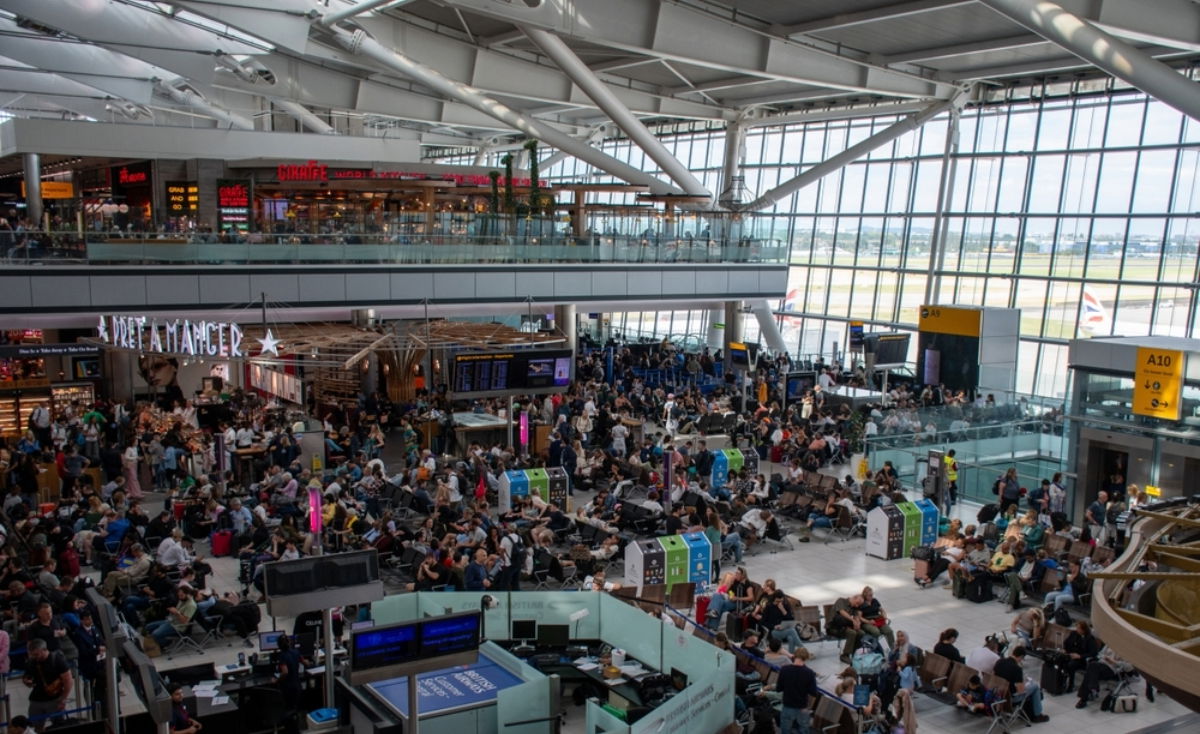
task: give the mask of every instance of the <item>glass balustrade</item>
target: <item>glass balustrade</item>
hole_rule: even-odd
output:
[[[21,233],[19,243],[10,245],[4,255],[10,264],[184,265],[189,264],[432,264],[461,265],[531,263],[629,264],[716,263],[785,264],[788,249],[782,241],[773,239],[728,240],[631,236],[474,237],[358,234],[312,235],[240,234],[235,241],[215,235],[174,236],[170,235],[115,235],[56,232]]]

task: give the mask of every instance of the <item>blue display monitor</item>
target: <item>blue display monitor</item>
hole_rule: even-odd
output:
[[[482,629],[482,615],[478,610],[365,629],[352,630],[350,646],[351,682],[356,685],[443,668],[454,665],[473,664],[477,659]]]
[[[277,630],[259,632],[259,649],[263,652],[270,652],[279,650],[279,639],[287,634],[283,631]]]
[[[424,620],[420,626],[420,658],[427,658],[475,650],[479,647],[482,616],[478,612]]]
[[[406,624],[357,631],[353,634],[350,654],[352,670],[361,671],[405,663],[419,657],[418,625]]]

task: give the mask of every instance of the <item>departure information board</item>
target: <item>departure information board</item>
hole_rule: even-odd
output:
[[[570,386],[573,374],[574,352],[567,349],[484,353],[461,353],[454,356],[452,391],[457,398],[490,397],[509,394],[563,392]]]

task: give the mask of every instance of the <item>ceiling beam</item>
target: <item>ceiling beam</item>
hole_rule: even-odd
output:
[[[955,85],[909,72],[882,67],[867,60],[778,37],[765,28],[722,19],[683,4],[637,0],[573,0],[569,7],[548,1],[531,8],[524,3],[497,3],[490,0],[443,0],[447,4],[489,17],[551,31],[562,37],[647,57],[655,57],[669,62],[797,84],[907,98],[947,98],[955,94]]]
[[[779,26],[775,29],[781,36],[788,37],[817,34],[826,31],[835,30],[858,25],[883,21],[959,6],[973,4],[975,0],[912,0],[908,2],[901,2],[874,9],[839,14],[788,25]]]
[[[1014,49],[1046,44],[1046,40],[1035,34],[1026,33],[1017,35],[956,44],[924,48],[884,56],[879,60],[885,65],[931,61],[945,58]]]
[[[1129,44],[1111,35],[1049,0],[981,0],[995,11],[1024,26],[1064,49],[1196,120],[1200,120],[1200,85]]]

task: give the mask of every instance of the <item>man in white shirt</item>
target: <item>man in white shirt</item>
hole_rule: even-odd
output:
[[[191,545],[191,540],[184,536],[181,529],[175,528],[172,532],[171,537],[164,539],[160,544],[157,551],[158,560],[160,564],[169,568],[180,568],[191,565],[195,561],[201,558],[192,556],[185,545]]]
[[[236,431],[236,448],[241,449],[249,448],[253,445],[255,434],[248,424],[244,424]]]
[[[969,652],[965,659],[965,665],[982,673],[991,673],[1000,657],[997,651],[998,645],[991,637],[985,641],[985,645],[974,649]]]
[[[834,387],[836,383],[829,371],[823,369],[818,378],[818,384],[823,390],[828,391]]]

